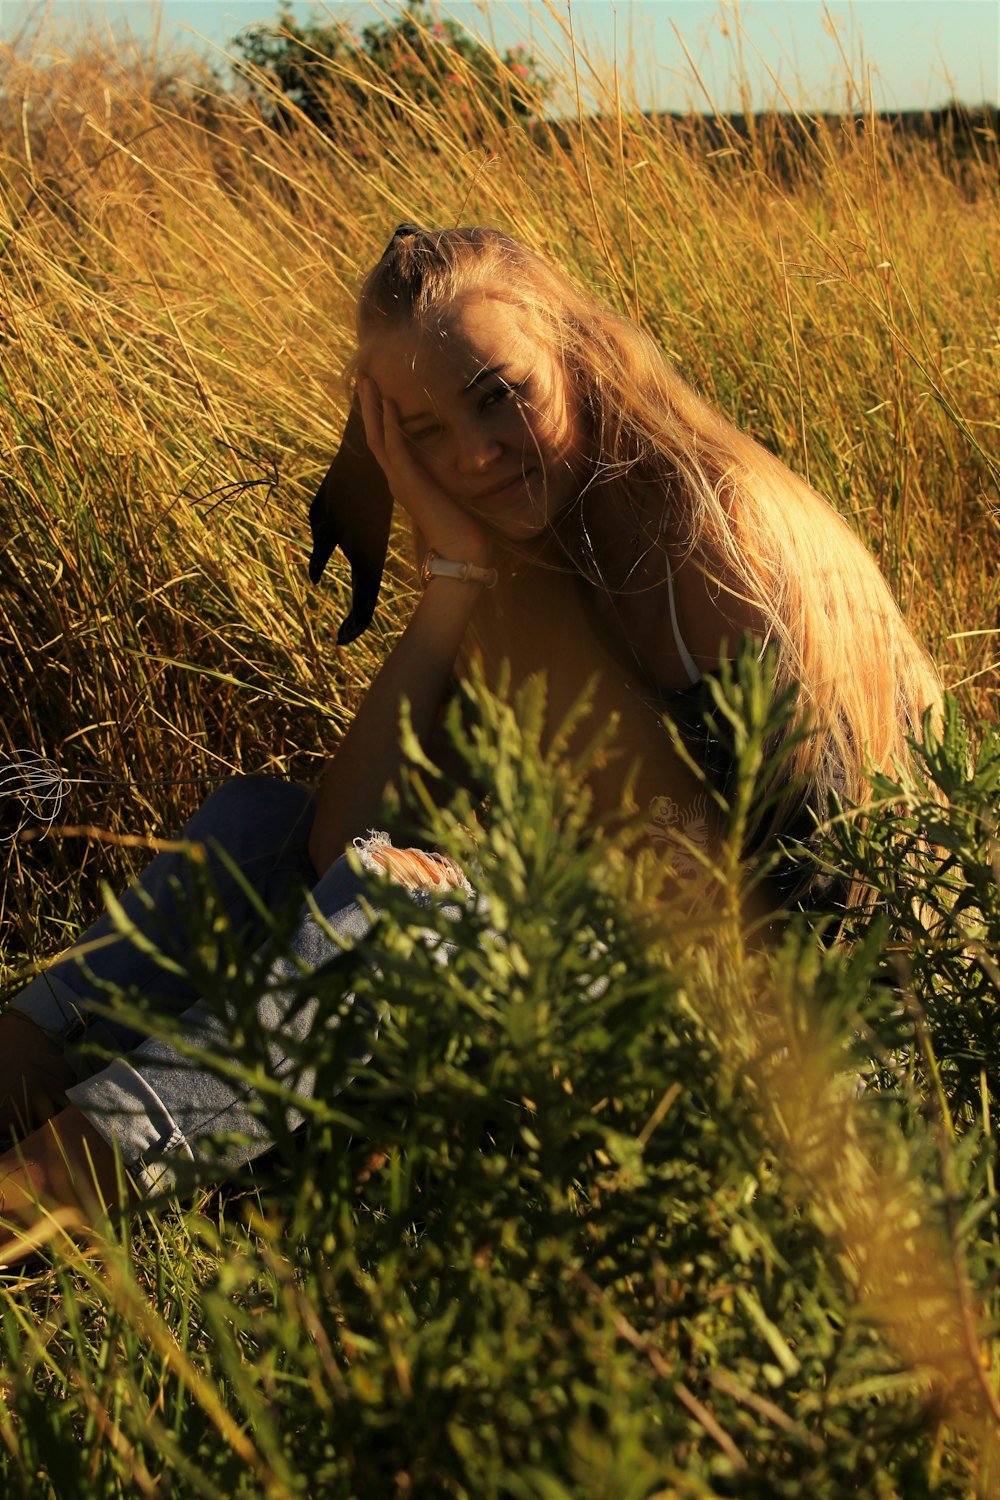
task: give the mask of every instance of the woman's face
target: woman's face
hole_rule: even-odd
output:
[[[511,303],[485,293],[464,297],[454,305],[440,327],[429,331],[415,326],[392,328],[369,341],[362,350],[361,368],[374,379],[382,398],[395,402],[402,430],[424,468],[449,496],[507,540],[524,542],[539,534],[580,492],[583,454],[581,418],[559,361],[532,330],[527,316]]]

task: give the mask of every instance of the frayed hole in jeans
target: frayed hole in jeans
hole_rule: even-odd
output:
[[[448,856],[415,848],[397,849],[387,842],[366,841],[366,853],[370,864],[407,889],[433,892],[451,889],[467,889],[466,878],[457,863]]]

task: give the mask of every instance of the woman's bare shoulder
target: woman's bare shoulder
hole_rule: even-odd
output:
[[[688,650],[701,671],[712,670],[722,658],[733,656],[744,634],[763,640],[769,635],[769,622],[759,603],[750,597],[746,578],[721,549],[706,541],[672,565],[676,609],[680,631]],[[671,628],[671,622],[664,621],[664,627]]]
[[[744,579],[719,549],[701,543],[687,550],[661,542],[631,574],[623,591],[595,601],[599,616],[641,665],[645,677],[667,692],[686,689],[698,675],[717,667],[722,656],[733,656],[744,633],[764,639],[769,625],[761,609],[749,597]]]

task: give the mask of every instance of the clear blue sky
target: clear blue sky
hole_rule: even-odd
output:
[[[746,73],[752,83],[754,108],[774,101],[773,74],[793,102],[813,108],[838,108],[844,103],[844,66],[835,32],[858,78],[870,67],[876,108],[932,108],[955,96],[967,103],[997,102],[1000,67],[1000,3],[995,0],[831,0],[825,6],[816,0],[744,0],[738,7]],[[735,4],[702,0],[573,0],[570,10],[575,31],[590,58],[609,60],[617,50],[620,69],[631,71],[642,104],[666,109],[703,108],[706,104],[677,32],[714,100],[722,109],[740,107],[732,82],[736,69]],[[209,55],[246,27],[275,20],[279,0],[71,0],[0,0],[0,41],[11,43],[27,25],[29,36],[47,14],[46,36],[59,37],[91,24],[129,28],[144,41],[157,32],[161,54],[197,49]],[[565,44],[544,3],[459,0],[436,8],[501,48],[525,40],[538,55],[557,55]],[[357,26],[393,13],[387,4],[313,4],[295,0],[293,12],[304,19],[311,11],[344,17]]]

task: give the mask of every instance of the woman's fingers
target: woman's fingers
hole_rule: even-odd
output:
[[[383,469],[387,469],[387,458],[385,448],[384,423],[375,382],[368,377],[358,376],[357,387],[368,447]]]
[[[395,499],[421,524],[427,510],[439,505],[451,509],[458,509],[429,477],[413,453],[409,441],[400,426],[398,408],[390,398],[380,398],[375,382],[368,377],[362,381],[362,409],[370,448],[386,474]]]
[[[398,409],[394,401],[389,398],[382,398],[382,416],[385,450],[391,464],[403,471],[410,467],[417,467],[404,434],[400,428]]]
[[[395,497],[420,525],[420,511],[433,504],[437,489],[412,452],[408,441],[399,424],[398,408],[390,398],[382,398],[380,414],[380,428],[383,456],[381,460]],[[438,496],[443,503],[451,504],[441,491]]]
[[[392,398],[382,398],[382,426],[384,449],[389,467],[397,476],[406,493],[400,497],[402,503],[408,506],[407,493],[415,504],[433,504],[438,500],[450,507],[455,505],[427,473],[414,451],[412,444],[400,426],[398,408]]]
[[[398,408],[391,398],[381,397],[371,377],[359,377],[358,386],[368,445],[385,473],[394,498],[410,515],[430,546],[441,555],[484,565],[488,563],[491,547],[485,530],[425,469],[400,425]]]
[[[412,453],[405,435],[400,427],[396,405],[391,399],[381,399],[375,382],[369,377],[359,377],[358,386],[368,446],[388,477],[395,498],[409,510],[408,493],[422,482],[426,485],[427,479]]]

